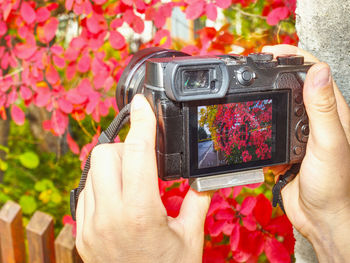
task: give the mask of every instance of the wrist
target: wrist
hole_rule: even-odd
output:
[[[350,250],[348,249],[350,245],[350,208],[346,208],[340,212],[333,214],[326,214],[322,213],[316,217],[314,213],[314,218],[312,226],[307,236],[307,237],[312,244],[314,248],[318,258],[319,262],[346,262],[350,257]]]

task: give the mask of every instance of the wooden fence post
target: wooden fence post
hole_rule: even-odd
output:
[[[54,233],[53,218],[49,215],[39,211],[37,211],[33,216],[28,224],[26,228],[29,252],[29,263],[55,263],[54,238]]]
[[[59,234],[55,241],[56,259],[56,263],[78,263],[83,262],[77,252],[75,245],[75,239],[72,234],[72,225],[66,224]]]
[[[0,211],[0,231],[1,235],[0,238],[1,246],[0,244],[2,257],[1,259],[2,263],[20,263],[25,262],[25,252],[24,239],[22,219],[22,213],[20,205],[17,204],[11,201],[7,201]]]

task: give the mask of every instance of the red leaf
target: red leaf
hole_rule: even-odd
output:
[[[102,5],[107,1],[105,0],[94,0],[92,1],[98,5]]]
[[[64,68],[65,66],[65,60],[62,58],[58,56],[54,55],[53,56],[53,61],[56,66],[60,68]]]
[[[267,19],[267,23],[270,25],[276,25],[282,20],[286,19],[289,15],[289,11],[287,7],[279,7],[274,9],[268,14]]]
[[[261,194],[257,196],[257,202],[255,207],[253,213],[256,219],[260,224],[260,225],[264,227],[265,226],[268,224],[271,218],[272,212],[272,206],[270,201],[262,194]]]
[[[58,103],[60,110],[64,111],[63,112],[68,114],[72,112],[73,110],[73,106],[70,101],[69,101],[64,98],[60,98],[58,101]]]
[[[231,4],[231,0],[216,0],[216,5],[221,8],[225,9],[229,7]]]
[[[241,191],[243,187],[244,186],[237,186],[233,187],[233,193],[232,194],[233,198],[236,198],[239,194]]]
[[[286,263],[291,262],[291,259],[289,254],[285,247],[279,242],[275,239],[273,238],[267,237],[265,243],[265,253],[270,262],[275,263]]]
[[[144,30],[144,23],[142,19],[140,17],[136,16],[135,17],[133,23],[132,22],[131,26],[135,32],[136,33],[137,33],[141,34]]]
[[[196,19],[196,18],[200,17],[203,12],[204,7],[204,3],[201,1],[197,1],[193,3],[188,5],[188,7],[186,9],[186,18],[192,20]]]
[[[240,228],[241,228],[239,224],[235,224],[235,225],[232,231],[230,238],[230,242],[231,250],[234,251],[238,248],[239,243],[240,239]]]
[[[4,35],[5,35],[5,34],[7,31],[7,26],[5,22],[1,21],[0,22],[0,37]]]
[[[213,21],[215,21],[217,17],[217,7],[212,3],[208,3],[206,6],[206,14],[208,18],[209,19]]]
[[[51,120],[46,120],[42,122],[42,126],[44,130],[49,131],[51,130]]]
[[[223,232],[223,230],[225,227],[226,221],[222,220],[220,220],[215,222],[214,222],[208,230],[209,230],[209,232],[210,236],[214,236],[215,237],[219,235],[219,234]]]
[[[242,218],[243,223],[243,227],[244,225],[249,231],[253,231],[256,230],[257,226],[256,222],[253,217],[252,215],[248,215]]]
[[[220,196],[218,192],[216,192],[213,197],[211,201],[211,203],[208,211],[208,215],[210,215],[214,213],[215,212],[220,209],[224,209],[227,208],[232,209],[231,207],[225,199],[221,196]]]
[[[56,17],[52,17],[45,23],[44,28],[44,33],[45,39],[47,43],[51,41],[54,37],[56,33],[56,31],[58,27],[59,22],[57,18]]]
[[[57,71],[54,67],[53,65],[49,65],[46,70],[46,77],[49,83],[53,85],[57,83],[60,79],[59,75]]]
[[[67,132],[67,142],[70,149],[73,153],[78,155],[80,152],[79,146],[77,144],[73,139],[70,134],[71,133]]]
[[[75,238],[76,234],[76,221],[74,221],[70,215],[65,215],[62,220],[62,221],[64,225],[68,224],[72,225],[72,234]]]
[[[256,204],[256,198],[253,196],[247,196],[242,203],[240,211],[240,213],[244,215],[248,215],[251,214]]]
[[[62,47],[56,44],[54,44],[50,49],[53,54],[57,55],[57,56],[62,54],[64,50],[63,49]]]
[[[36,14],[34,10],[28,3],[29,2],[22,2],[21,8],[20,11],[22,17],[27,24],[31,24],[35,21],[36,17]]]
[[[37,49],[37,47],[36,46],[32,46],[28,44],[16,44],[15,49],[15,53],[18,58],[26,60],[33,56]]]
[[[103,22],[104,18],[93,13],[93,15],[87,19],[86,24],[88,29],[91,33],[96,34],[100,32],[103,28]]]
[[[110,36],[109,38],[111,45],[113,48],[118,50],[124,48],[126,44],[124,36],[117,31],[110,31]]]
[[[227,209],[222,209],[218,210],[215,214],[215,219],[220,220],[225,220],[232,221],[233,217],[234,219],[235,214],[234,210],[231,208],[225,208]]]
[[[227,198],[231,195],[232,191],[232,187],[226,187],[228,188],[223,188],[219,190],[220,194],[226,198]]]
[[[20,94],[23,99],[26,100],[30,99],[32,97],[32,93],[31,89],[25,86],[21,86],[20,89]]]
[[[37,9],[36,14],[38,24],[39,23],[43,22],[49,19],[51,14],[49,10],[45,7],[40,7],[42,8]]]
[[[115,18],[117,19],[112,20],[112,23],[111,21],[110,27],[115,30],[116,29],[122,26],[123,24],[123,20],[119,18]]]
[[[51,121],[52,129],[54,130],[55,134],[59,136],[64,134],[65,131],[68,125],[68,116],[64,114],[59,110],[55,110],[52,114]]]
[[[16,105],[12,105],[11,110],[11,114],[12,118],[17,125],[23,125],[25,120],[25,115],[21,108],[20,108]]]
[[[89,70],[91,61],[89,54],[85,53],[79,61],[77,67],[78,70],[83,73],[87,72]]]

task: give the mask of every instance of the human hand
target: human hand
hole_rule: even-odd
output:
[[[175,218],[168,217],[159,195],[155,147],[155,135],[156,121],[151,107],[142,95],[136,95],[132,101],[131,114],[131,127],[125,143],[99,145],[92,151],[91,166],[84,190],[80,193],[77,209],[77,229],[76,246],[84,262],[129,262],[201,262],[204,239],[204,221],[210,202],[210,193],[198,193],[190,189],[183,202],[179,216]]]
[[[305,107],[309,118],[310,133],[307,145],[306,154],[297,177],[283,188],[282,193],[283,202],[287,215],[295,228],[310,240],[314,247],[320,261],[327,261],[331,259],[335,261],[346,262],[350,256],[350,252],[348,248],[350,244],[350,149],[349,145],[350,137],[350,110],[345,100],[332,79],[329,67],[326,63],[316,63],[309,71],[305,80],[303,94]],[[284,54],[294,54],[303,55],[306,61],[319,62],[314,56],[296,47],[285,45],[263,47],[263,52],[271,52],[276,56]]]

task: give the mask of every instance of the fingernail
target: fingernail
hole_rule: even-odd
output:
[[[141,95],[135,95],[135,96],[132,101],[132,111],[136,111],[141,109],[145,107],[145,103],[144,100]]]
[[[322,68],[322,69],[315,73],[313,82],[314,86],[314,88],[320,88],[324,87],[328,85],[331,79],[330,69],[331,68],[327,67]]]

